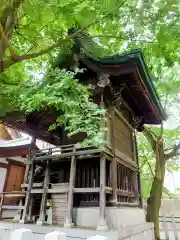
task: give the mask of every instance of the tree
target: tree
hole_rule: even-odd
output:
[[[153,150],[156,159],[155,168],[152,185],[150,192],[150,195],[147,201],[147,221],[150,222],[154,222],[155,236],[156,239],[160,239],[159,232],[159,211],[161,204],[162,193],[165,174],[166,164],[167,161],[175,157],[179,154],[180,154],[179,149],[180,151],[180,143],[176,144],[172,147],[172,150],[167,153],[166,153],[164,145],[163,130],[163,128],[161,128],[161,134],[157,135],[156,135],[146,128],[144,130],[144,134],[146,137],[150,145]]]
[[[178,92],[180,78],[178,73],[180,56],[180,33],[179,35],[180,24],[179,20],[180,14],[179,1],[175,0],[158,1],[154,0],[134,1],[136,0],[104,0],[69,0],[61,2],[49,0],[25,0],[1,0],[0,7],[0,73],[0,84],[1,82],[0,96],[1,112],[6,111],[11,112],[17,107],[26,112],[32,111],[43,106],[47,91],[49,91],[49,98],[53,96],[51,103],[56,108],[60,109],[62,106],[61,102],[56,103],[56,87],[53,91],[48,84],[43,88],[36,82],[41,82],[42,77],[59,50],[69,55],[75,39],[80,38],[85,38],[82,34],[84,31],[90,34],[91,39],[98,43],[96,50],[92,52],[91,43],[87,41],[85,50],[86,54],[93,54],[94,59],[104,55],[116,53],[136,48],[140,48],[144,51],[148,64],[149,68],[154,74],[157,80],[154,82],[165,103],[175,99],[174,95]],[[153,212],[154,216],[148,217],[155,221],[155,227],[157,222],[158,207],[160,203],[165,167],[165,163],[169,153],[164,154],[162,134],[156,136],[147,130],[147,136],[157,159],[161,159],[161,161],[156,161],[154,184],[152,185],[153,201],[150,201],[149,208],[153,208]],[[72,96],[71,100],[75,103],[82,97],[84,103],[90,100],[90,93],[83,88],[86,93],[86,99],[81,94],[78,98],[74,93],[75,89],[75,85],[68,94]],[[79,129],[81,129],[83,120],[82,115],[85,111],[85,103],[82,106],[83,111],[77,110],[77,115],[73,112],[65,119],[81,119]],[[71,72],[60,72],[63,80],[65,78],[70,87],[74,76]],[[97,109],[92,105],[86,113],[90,119]],[[68,30],[72,28],[78,29],[74,32],[67,35]],[[21,92],[20,99],[31,104],[23,105],[19,98]],[[93,126],[90,123],[91,129],[85,129],[93,134]],[[53,83],[57,84],[57,75],[53,77]],[[64,110],[68,110],[71,107],[63,104]],[[158,184],[159,192],[154,191],[156,183]],[[76,121],[72,121],[71,131]],[[48,77],[48,81],[52,81],[52,77]],[[161,178],[159,181],[159,170],[161,173]],[[59,118],[58,123],[64,121]],[[176,153],[176,149],[170,153]],[[171,78],[166,76],[171,74]]]

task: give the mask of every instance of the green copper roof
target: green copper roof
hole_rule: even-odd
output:
[[[150,100],[153,105],[155,105],[158,111],[162,121],[167,119],[167,116],[165,112],[158,96],[157,92],[153,83],[152,78],[149,73],[144,57],[141,50],[135,50],[125,54],[112,56],[110,57],[106,57],[97,62],[107,65],[112,64],[122,64],[135,63],[138,67],[138,69],[142,78],[143,82],[145,85],[147,89],[150,96]]]

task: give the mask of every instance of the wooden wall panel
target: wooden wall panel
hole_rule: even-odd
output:
[[[14,164],[10,164],[10,166],[8,176],[7,182],[5,190],[5,192],[20,191],[21,191],[21,184],[23,183],[25,170],[25,166],[18,165]],[[18,203],[19,199],[20,198],[6,198],[5,196],[4,204],[9,205],[14,205]]]
[[[113,125],[113,129],[111,129],[112,118],[111,117],[110,112],[108,112],[107,116],[107,125],[108,129],[107,138],[108,144],[110,143],[110,139],[112,139],[112,131],[114,131],[114,148],[118,150],[129,157],[133,159],[133,146],[132,135],[132,131],[127,125],[116,113],[114,114]],[[111,141],[112,143],[112,140]]]

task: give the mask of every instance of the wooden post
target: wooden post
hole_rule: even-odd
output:
[[[30,173],[29,179],[29,183],[28,188],[26,194],[25,203],[23,211],[22,218],[19,222],[19,223],[23,223],[23,224],[27,222],[27,216],[29,209],[30,200],[31,196],[31,191],[34,179],[35,165],[33,153],[32,155],[31,152],[28,154],[30,154],[32,161]],[[36,139],[35,137],[32,138],[31,147],[33,147],[35,145]],[[26,177],[28,178],[28,173]],[[30,151],[31,151],[32,148],[30,148]]]
[[[112,139],[112,152],[114,156],[112,162],[111,170],[112,172],[111,171],[112,183],[112,195],[111,202],[113,203],[117,203],[117,163],[115,157],[115,136],[114,121],[115,113],[114,109],[112,109],[111,114],[111,129],[112,137],[111,135]]]
[[[97,226],[97,230],[107,230],[108,228],[106,224],[105,217],[106,198],[105,186],[106,182],[106,159],[104,153],[101,153],[100,160],[100,193],[99,208],[100,212],[99,221],[99,225]]]
[[[143,201],[142,197],[141,184],[140,176],[139,165],[138,153],[137,142],[135,132],[133,132],[133,136],[134,148],[135,160],[137,163],[138,168],[138,172],[136,177],[136,181],[138,189],[138,196],[139,194],[138,198],[140,207],[143,208]]]
[[[17,213],[14,218],[13,221],[16,222],[20,221],[22,216],[22,208],[21,208],[23,205],[23,198],[21,197],[19,205],[20,207],[20,209],[18,209]],[[28,180],[28,175],[30,167],[29,163],[28,165],[27,163],[26,165],[24,177],[24,184],[27,184]],[[25,192],[25,188],[23,186],[22,191],[23,192]]]
[[[2,219],[3,207],[3,205],[5,193],[4,192],[1,194],[0,207],[0,221]]]
[[[31,222],[32,221],[31,217],[32,219],[32,214],[33,200],[33,196],[31,196],[29,206],[28,213],[28,217],[27,218],[28,222]]]
[[[71,160],[70,177],[69,184],[68,201],[67,214],[66,221],[64,225],[64,227],[69,228],[74,226],[74,225],[72,221],[73,205],[73,200],[74,196],[73,191],[75,183],[76,167],[76,160],[75,156],[72,156]],[[75,146],[73,150],[74,152],[75,150]]]
[[[47,162],[44,181],[43,191],[41,203],[40,210],[40,214],[39,219],[38,219],[36,224],[39,225],[43,225],[45,218],[46,205],[47,201],[47,194],[49,186],[49,173],[50,163],[48,159]],[[50,152],[49,154],[51,154]]]

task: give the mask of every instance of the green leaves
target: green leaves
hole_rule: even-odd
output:
[[[76,78],[74,74],[82,73],[82,70],[73,72],[63,69],[61,70],[57,68],[51,70],[46,74],[44,79],[45,83],[42,80],[42,83],[38,84],[32,80],[15,88],[11,89],[11,96],[14,100],[14,104],[22,111],[28,114],[32,112],[47,109],[55,111],[60,114],[56,117],[56,122],[49,126],[49,131],[56,129],[58,125],[64,126],[70,137],[78,133],[83,133],[87,134],[87,138],[84,144],[99,145],[102,141],[100,127],[100,114],[104,113],[104,109],[99,109],[97,105],[92,102],[91,95],[91,91],[90,87],[80,84]]]

